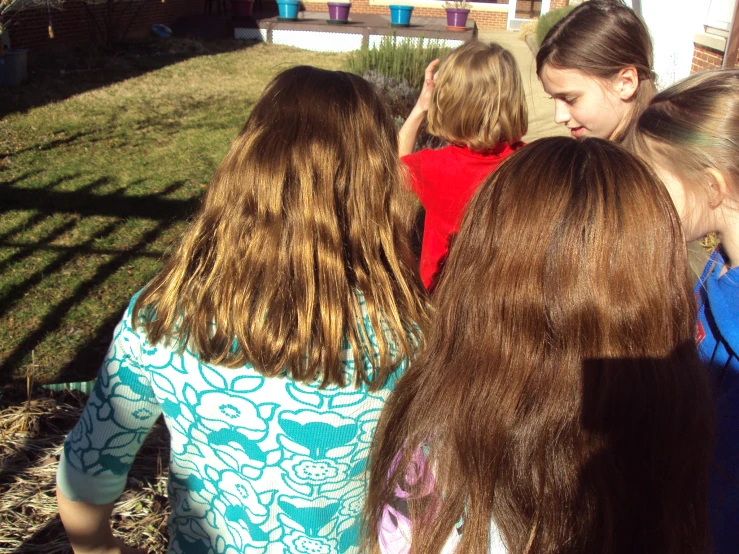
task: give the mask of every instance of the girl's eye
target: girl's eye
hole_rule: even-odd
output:
[[[569,98],[565,98],[563,99],[566,104],[570,105],[574,105],[575,101],[576,103],[577,98],[573,97]]]

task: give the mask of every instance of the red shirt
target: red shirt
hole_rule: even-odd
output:
[[[410,170],[413,188],[426,212],[420,266],[421,277],[427,289],[431,289],[434,278],[448,251],[450,236],[457,233],[467,205],[482,181],[507,157],[524,144],[519,142],[512,146],[501,144],[490,150],[483,153],[472,152],[468,147],[448,146],[438,150],[424,149],[403,157],[402,160]]]

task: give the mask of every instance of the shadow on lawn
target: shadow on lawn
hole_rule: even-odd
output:
[[[254,41],[237,40],[233,39],[201,40],[186,38],[158,39],[153,38],[119,45],[110,52],[90,46],[71,53],[55,54],[40,54],[33,56],[29,62],[29,78],[27,82],[15,87],[0,87],[0,120],[7,115],[60,101],[81,93],[133,78],[194,57],[218,54],[248,48],[258,43]],[[225,20],[222,24],[228,26],[227,36],[233,36],[231,20]]]
[[[0,182],[0,218],[3,213],[20,210],[32,210],[37,212],[30,220],[0,235],[0,247],[18,248],[9,258],[0,263],[0,272],[42,250],[58,251],[58,256],[48,264],[19,282],[7,288],[0,297],[0,317],[21,302],[26,294],[50,275],[60,272],[77,258],[93,255],[104,255],[107,259],[96,267],[92,276],[82,282],[60,302],[50,307],[39,323],[10,351],[0,367],[0,383],[22,383],[17,371],[30,351],[49,334],[59,329],[65,318],[74,307],[93,295],[100,286],[135,259],[140,257],[161,258],[164,252],[151,252],[150,248],[166,231],[193,211],[199,199],[181,200],[165,198],[183,187],[185,182],[174,182],[158,193],[144,196],[124,196],[120,190],[109,194],[98,195],[93,192],[110,181],[102,177],[75,191],[53,191],[54,186],[75,176],[69,176],[48,184],[41,189],[24,189]],[[15,233],[41,222],[45,218],[59,212],[81,216],[106,216],[116,218],[75,246],[61,246],[52,244],[56,238],[73,230],[80,220],[74,218],[49,230],[42,239],[26,243],[18,243],[10,240]],[[95,333],[75,353],[74,359],[56,372],[54,380],[63,382],[81,378],[80,369],[99,365],[124,306],[122,305],[96,329]],[[146,219],[156,221],[156,225],[142,234],[136,243],[122,250],[99,248],[95,243],[117,233],[129,219]],[[143,282],[133,286],[143,286]]]

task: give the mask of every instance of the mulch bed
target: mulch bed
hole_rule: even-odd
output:
[[[58,515],[55,494],[55,476],[64,439],[79,419],[86,400],[84,395],[69,391],[54,393],[40,389],[25,391],[5,387],[0,392],[0,553],[27,554],[43,552],[47,554],[71,553],[70,548]],[[165,424],[160,420],[149,435],[138,455],[129,475],[127,489],[117,503],[113,517],[114,531],[129,544],[157,552],[165,552],[167,541],[166,519],[170,510],[166,498],[167,468],[169,456],[169,437]]]

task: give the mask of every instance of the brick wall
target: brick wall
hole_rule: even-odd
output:
[[[698,71],[709,69],[719,69],[722,65],[724,53],[720,51],[696,43],[694,46],[694,53],[691,70],[691,73]]]
[[[550,5],[550,9],[552,10],[564,7],[568,5],[568,0],[551,0]]]
[[[13,48],[27,48],[34,52],[69,50],[95,41],[106,30],[104,24],[105,3],[91,4],[89,13],[80,0],[65,0],[62,10],[51,10],[50,17],[46,9],[22,11],[15,16],[9,28]],[[203,14],[204,0],[147,0],[128,31],[127,38],[145,37],[154,23],[172,24],[181,16]],[[470,15],[480,30],[505,30],[507,25],[507,12],[477,11],[473,9]],[[389,7],[370,5],[369,0],[352,0],[352,12],[389,15]],[[420,17],[445,17],[444,7],[436,8],[415,7],[413,14]],[[121,17],[116,29],[121,34],[140,5],[138,0]],[[307,11],[327,11],[326,2],[302,2]],[[48,30],[50,18],[55,38],[50,38]],[[552,0],[552,6],[556,2],[563,2],[567,0]],[[266,0],[265,4],[272,3]]]
[[[529,19],[539,17],[541,10],[541,0],[518,0],[516,7],[516,18]]]
[[[89,6],[90,12],[86,11],[84,4],[78,0],[65,0],[61,10],[51,10],[50,16],[46,9],[21,11],[16,15],[8,26],[13,48],[28,48],[34,52],[68,50],[92,42],[107,30],[103,24],[105,13],[105,4],[94,4]],[[126,12],[122,13],[118,23],[114,28],[115,34],[120,34],[133,18],[127,38],[147,36],[153,23],[173,24],[179,17],[186,15],[203,14],[204,0],[148,0],[135,17],[134,16],[141,5],[139,1],[133,3]],[[48,30],[50,18],[53,30],[54,38],[50,38]]]
[[[491,12],[475,11],[474,8],[469,17],[476,22],[478,29],[485,30],[505,30],[507,25],[507,12]],[[369,0],[352,0],[351,13],[389,15],[391,10],[386,6],[370,5]],[[443,18],[447,16],[443,7],[437,8],[414,7],[413,16],[426,17],[438,17]],[[327,11],[327,6],[325,2],[302,2],[307,11]]]

